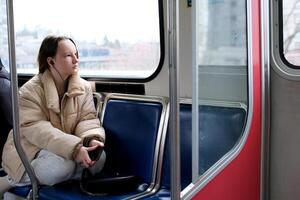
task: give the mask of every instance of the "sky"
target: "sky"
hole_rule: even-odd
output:
[[[157,1],[149,0],[66,0],[14,0],[15,28],[16,31],[21,30],[25,27],[30,30],[34,29],[36,26],[47,27],[51,27],[52,30],[66,30],[67,34],[69,33],[79,39],[90,40],[102,40],[106,34],[110,40],[118,39],[121,41],[126,41],[130,42],[138,40],[145,41],[158,41],[158,31],[153,31],[154,27],[158,27],[158,18],[155,18],[158,12],[157,5]]]

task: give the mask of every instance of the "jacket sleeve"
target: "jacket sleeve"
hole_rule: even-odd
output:
[[[94,137],[98,139],[103,142],[105,142],[105,132],[103,128],[100,124],[100,122],[97,116],[95,106],[93,101],[93,97],[92,92],[90,85],[88,85],[86,91],[84,100],[82,105],[80,117],[79,122],[76,127],[75,131],[75,135],[83,139],[88,138]]]
[[[36,92],[35,94],[25,95],[20,95],[19,106],[20,104],[20,132],[21,136],[25,137],[29,142],[38,147],[42,149],[45,149],[67,159],[72,159],[72,154],[74,149],[77,144],[81,142],[81,139],[76,136],[69,134],[67,134],[57,128],[53,127],[49,119],[47,107],[41,103],[45,101],[44,97]]]

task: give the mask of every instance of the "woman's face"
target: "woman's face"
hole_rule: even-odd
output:
[[[54,66],[64,80],[69,76],[77,73],[78,71],[78,64],[79,62],[77,50],[75,46],[70,40],[66,39],[64,40],[59,41],[57,50],[56,55],[55,55],[53,60],[54,62]]]

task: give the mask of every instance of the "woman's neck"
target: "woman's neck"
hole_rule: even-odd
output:
[[[51,73],[53,77],[54,81],[55,84],[58,92],[59,99],[61,100],[65,92],[67,91],[68,77],[62,77],[57,70],[56,70],[52,68],[50,68]]]

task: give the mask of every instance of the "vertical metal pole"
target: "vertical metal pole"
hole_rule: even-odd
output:
[[[168,11],[168,15],[169,19],[168,28],[169,62],[169,74],[170,96],[170,119],[169,128],[170,132],[171,160],[171,200],[179,200],[180,198],[181,185],[180,182],[180,148],[179,125],[179,94],[178,90],[179,80],[178,75],[179,69],[178,65],[179,55],[178,49],[179,44],[178,23],[178,0],[169,0]]]
[[[198,79],[199,79],[198,72],[199,70],[198,65],[199,67],[198,58],[199,54],[198,47],[198,40],[197,36],[198,30],[198,23],[197,10],[199,6],[199,1],[194,1],[192,7],[192,46],[193,57],[192,60],[192,84],[192,89],[193,93],[192,102],[192,179],[193,183],[195,183],[199,177],[199,136],[200,132],[199,131],[199,115],[199,111],[198,113],[199,107],[199,96],[198,92],[199,88],[199,84]]]
[[[19,125],[19,109],[18,104],[19,106],[18,97],[18,82],[16,68],[15,42],[14,25],[13,6],[13,2],[12,0],[8,0],[6,1],[7,9],[7,13],[8,35],[8,40],[10,67],[11,86],[11,90],[13,110],[13,136],[16,149],[29,176],[30,180],[32,184],[32,194],[31,198],[34,199],[38,199],[38,182],[35,175],[33,170],[23,150],[20,142]]]
[[[269,7],[270,9],[269,1],[260,1],[261,11],[261,30],[265,30],[261,32],[261,59],[262,87],[262,135],[261,150],[262,148],[261,161],[261,193],[260,200],[270,200],[270,183],[269,185],[270,179],[270,50],[269,52],[270,46],[270,28],[269,18],[270,14]],[[249,13],[252,9],[248,9]],[[251,8],[252,6],[247,6]]]

